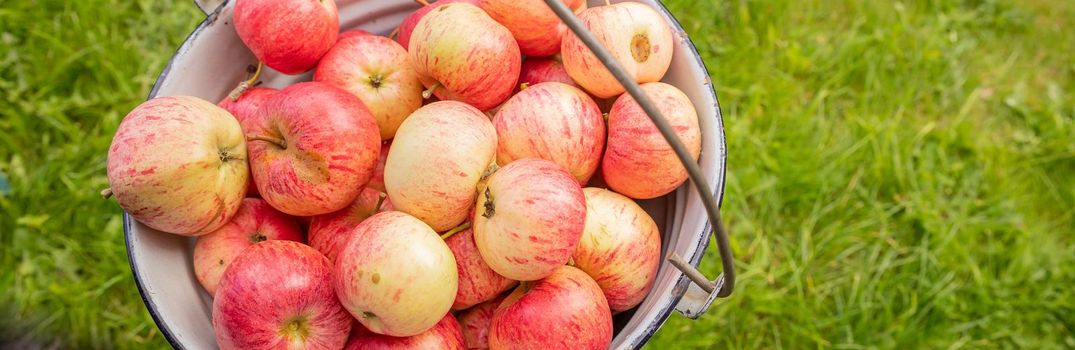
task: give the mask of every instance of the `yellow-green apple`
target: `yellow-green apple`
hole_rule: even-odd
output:
[[[459,286],[452,309],[461,310],[492,299],[503,292],[515,286],[517,282],[502,276],[493,271],[483,260],[474,241],[472,229],[465,229],[446,238],[445,242],[453,252],[456,261],[459,278]]]
[[[434,9],[440,6],[451,3],[462,2],[478,5],[479,0],[439,0],[437,1],[426,5],[413,12],[404,19],[398,28],[398,34],[396,38],[397,42],[402,45],[405,49],[409,49],[409,42],[411,34],[418,23],[424,16]]]
[[[262,103],[276,94],[279,90],[267,87],[256,87],[247,89],[235,99],[226,97],[217,104],[229,112],[242,124],[244,120],[249,119],[255,115]],[[247,196],[258,196],[257,188],[252,178],[248,181]]]
[[[291,241],[271,240],[256,244],[246,249],[236,258],[225,272],[213,301],[212,324],[216,334],[217,342],[221,349],[339,349],[344,346],[353,320],[337,299],[331,284],[332,267],[327,258],[309,246]]]
[[[251,166],[260,195],[275,208],[290,215],[307,216],[324,214],[340,210],[353,202],[372,175],[380,148],[380,139],[376,123],[370,113],[357,97],[328,83],[306,82],[289,86],[264,103],[254,118],[246,120],[243,125],[248,140]]]
[[[193,252],[194,268],[197,279],[210,295],[214,295],[220,280],[227,267],[245,248],[266,240],[286,240],[303,242],[303,235],[297,221],[293,218],[276,210],[261,199],[253,198],[246,198],[233,218],[226,225],[211,233],[198,237]]]
[[[607,303],[597,283],[579,269],[566,265],[558,267],[551,275],[537,281],[523,283],[498,306],[491,321],[488,337],[489,349],[500,349],[536,350],[553,349],[607,349],[612,339],[612,317]]]
[[[246,191],[249,174],[247,163],[247,148],[238,122],[225,110],[211,103],[198,98],[185,96],[171,96],[151,99],[138,106],[124,118],[114,136],[107,156],[107,175],[111,191],[120,206],[135,219],[154,229],[179,235],[196,236],[214,231],[227,223],[238,209]]]
[[[458,273],[452,252],[435,231],[419,219],[402,212],[392,211],[375,214],[355,228],[354,238],[349,241],[337,257],[334,273],[334,285],[338,296],[344,306],[363,326],[375,333],[398,337],[415,336],[430,329],[450,310],[456,294],[458,285]]]
[[[391,145],[391,140],[382,142],[377,164],[375,167],[374,172],[370,180],[365,187],[375,189],[381,192],[387,192],[384,185],[384,170],[386,161]]]
[[[314,80],[331,84],[341,88],[359,97],[377,121],[382,141],[391,139],[404,119],[421,106],[423,101],[422,94],[424,88],[410,62],[406,50],[389,38],[371,35],[355,35],[340,38],[320,61],[314,75]]]
[[[455,101],[440,101],[422,107],[405,120],[398,131],[386,160],[384,172],[384,185],[395,209],[408,213],[422,220],[439,233],[457,226],[465,220],[475,199],[477,184],[489,166],[495,162],[496,131],[489,119],[474,107]]]
[[[509,163],[490,176],[485,189],[478,199],[473,224],[475,242],[484,261],[496,272],[510,279],[521,281],[530,281],[544,278],[568,261],[576,249],[584,227],[585,213],[584,195],[577,180],[558,165],[547,160],[528,158]]]
[[[688,177],[687,171],[666,140],[632,96],[624,93],[613,105],[608,117],[608,135],[607,146],[601,165],[604,179],[611,189],[626,196],[637,199],[655,198],[669,193],[682,184]],[[701,149],[701,133],[696,111],[688,97],[680,90],[668,84],[658,82],[642,84],[641,89],[655,103],[657,108],[672,127],[679,140],[684,144],[694,160],[698,159]]]
[[[654,82],[662,79],[670,65],[673,52],[673,34],[665,20],[657,11],[647,5],[634,2],[622,2],[617,4],[589,8],[579,13],[579,19],[594,35],[631,77],[638,83]],[[563,63],[570,76],[581,86],[598,98],[609,98],[623,93],[625,89],[612,75],[582,41],[571,32],[563,37],[561,49]]]
[[[560,82],[577,88],[581,88],[571,79],[559,58],[559,57],[546,58],[536,57],[528,57],[523,62],[521,66],[520,77],[519,83],[531,86],[545,82]]]
[[[384,194],[377,190],[366,187],[362,191],[352,204],[345,208],[332,213],[314,216],[311,221],[308,232],[308,241],[309,245],[324,254],[331,262],[335,262],[340,251],[353,236],[355,228],[364,220],[378,212]]]
[[[337,7],[335,1],[315,0],[238,0],[235,6],[233,18],[238,36],[257,58],[267,66],[285,74],[298,74],[312,69],[337,40],[339,29],[339,20]]]
[[[356,325],[344,350],[465,350],[464,341],[460,324],[449,312],[433,327],[428,330],[417,335],[406,337],[394,337],[371,332],[360,325]]]
[[[660,260],[661,237],[656,223],[639,205],[629,198],[609,190],[594,188],[585,188],[587,212],[585,229],[577,250],[573,256],[575,266],[590,275],[600,286],[613,313],[618,313],[632,308],[641,303],[649,291],[655,278]]]
[[[462,329],[465,344],[467,349],[488,349],[488,332],[491,320],[496,309],[504,299],[505,295],[501,295],[494,299],[477,305],[462,311],[458,315],[458,321]]]
[[[465,102],[483,111],[496,107],[511,95],[518,80],[521,62],[521,56],[517,43],[508,30],[488,16],[481,8],[468,3],[460,2],[441,5],[421,18],[411,35],[408,46],[411,60],[423,84],[441,100],[453,100]]]
[[[521,53],[529,57],[540,57],[554,55],[560,51],[561,40],[568,29],[543,0],[481,0],[479,6],[487,12],[489,16],[507,28],[512,34],[518,43]],[[586,0],[560,0],[568,7],[578,12],[585,8]]]
[[[492,120],[497,132],[497,161],[499,165],[506,165],[518,159],[529,158],[538,158],[551,161],[563,167],[581,184],[585,184],[592,175],[600,162],[605,140],[605,126],[602,114],[593,100],[584,92],[574,87],[556,82],[548,82],[531,86],[515,95],[502,105]]]

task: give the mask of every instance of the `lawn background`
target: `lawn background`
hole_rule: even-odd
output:
[[[693,39],[709,67],[722,105],[730,155],[723,213],[730,228],[741,280],[733,297],[718,303],[697,322],[674,315],[651,342],[652,348],[771,348],[906,349],[1075,348],[1075,246],[1075,28],[1075,1],[868,1],[837,0],[701,1],[666,1]],[[127,262],[118,207],[97,194],[107,185],[104,163],[111,136],[124,114],[142,100],[173,52],[203,16],[189,1],[115,0],[11,0],[0,7],[0,339],[27,339],[74,348],[158,348],[167,346],[139,299]],[[713,276],[719,267],[713,256],[703,266]]]

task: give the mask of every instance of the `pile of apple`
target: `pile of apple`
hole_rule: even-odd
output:
[[[156,97],[128,113],[117,131],[108,155],[108,176],[114,196],[126,212],[153,229],[197,238],[193,256],[195,277],[213,298],[212,323],[223,349],[299,348],[322,349],[410,348],[607,349],[613,336],[612,315],[636,307],[649,292],[659,264],[661,238],[654,220],[633,200],[660,197],[680,186],[688,176],[673,151],[637,103],[541,0],[442,0],[415,11],[399,26],[397,41],[357,30],[340,33],[338,13],[333,0],[236,0],[233,22],[240,38],[264,65],[286,75],[314,70],[313,80],[278,89],[242,86],[217,105],[191,96]],[[701,136],[695,108],[683,92],[661,81],[672,58],[673,34],[659,12],[636,2],[586,8],[582,0],[564,0],[653,99],[697,161]]]

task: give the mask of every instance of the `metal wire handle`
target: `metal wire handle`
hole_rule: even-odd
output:
[[[595,55],[643,109],[672,148],[686,169],[690,180],[697,188],[713,228],[723,269],[715,281],[710,281],[695,268],[674,253],[668,258],[669,262],[705,291],[712,294],[716,288],[717,297],[723,298],[731,295],[735,282],[734,261],[717,202],[709,192],[710,188],[701,170],[666,120],[650,99],[624,70],[616,60],[600,43],[561,0],[543,0],[569,28]]]

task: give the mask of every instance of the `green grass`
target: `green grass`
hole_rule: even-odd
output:
[[[732,235],[740,281],[734,294],[696,322],[674,315],[650,344],[655,348],[781,348],[892,349],[1075,348],[1075,251],[1075,111],[1075,1],[906,1],[794,0],[738,1],[684,0],[667,2],[694,40],[710,68],[722,104],[728,136],[729,174],[723,212]],[[187,1],[47,1],[10,1],[0,8],[0,275],[0,326],[8,338],[27,334],[46,343],[58,340],[71,347],[157,348],[167,346],[140,301],[125,257],[118,207],[96,195],[106,183],[103,161],[112,133],[125,112],[142,100],[170,55],[200,20],[200,13]],[[712,255],[703,264],[712,276],[719,267]]]

